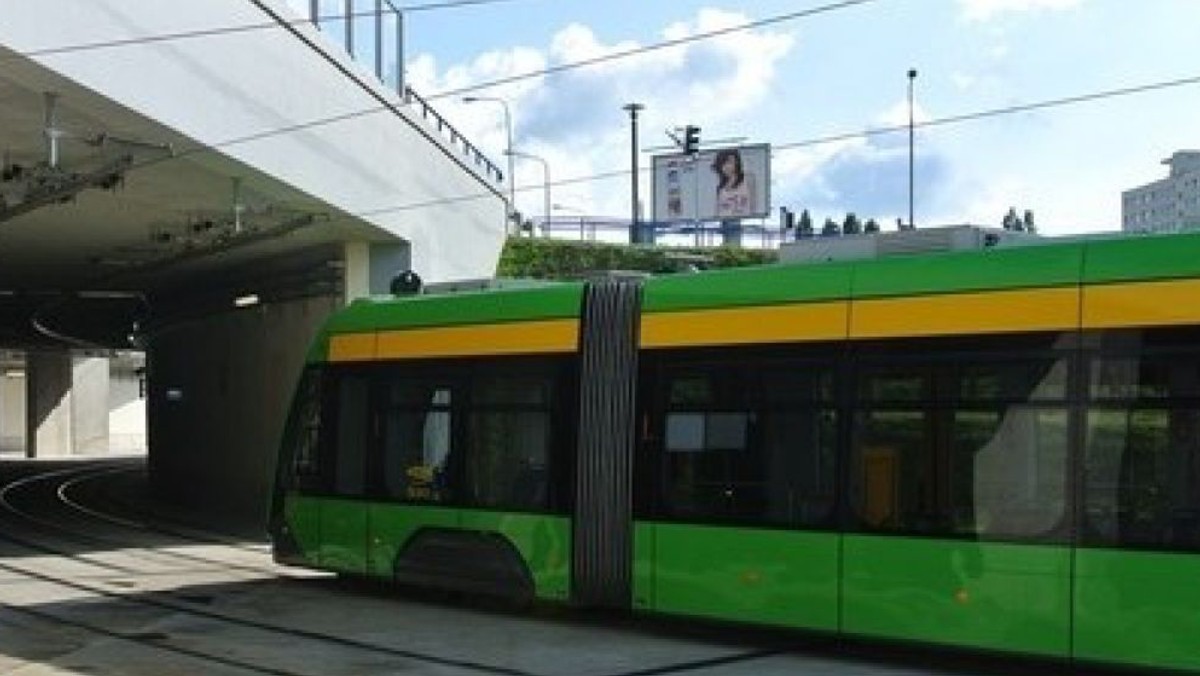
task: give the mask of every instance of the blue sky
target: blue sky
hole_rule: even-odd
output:
[[[627,100],[646,104],[640,144],[654,147],[668,142],[663,129],[685,124],[701,125],[704,138],[742,137],[779,146],[906,121],[907,68],[916,67],[917,119],[935,119],[1013,105],[1200,75],[1200,3],[1196,0],[880,0],[866,4],[481,92],[509,100],[515,118],[517,149],[546,157],[556,182],[629,167]],[[1044,233],[1067,234],[1120,228],[1120,191],[1165,176],[1161,160],[1177,149],[1200,147],[1200,84],[1138,95],[917,131],[917,224],[973,222],[996,225],[1009,206],[1033,210]],[[426,95],[634,46],[816,7],[821,0],[790,1],[694,2],[690,0],[512,0],[491,5],[413,14],[407,19],[409,83]],[[772,207],[808,208],[818,220],[852,211],[891,224],[907,211],[907,135],[859,135],[836,143],[777,151],[773,156]],[[441,99],[435,105],[500,165],[505,140],[498,106]],[[555,187],[553,200],[573,212],[621,216],[628,213],[628,177]],[[517,173],[518,207],[529,215],[542,213],[541,165],[520,160]]]

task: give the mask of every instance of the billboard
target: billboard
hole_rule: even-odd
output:
[[[680,154],[653,156],[652,164],[653,221],[663,223],[686,221],[720,221],[765,217],[769,214],[770,146],[766,144],[702,150],[694,155]]]

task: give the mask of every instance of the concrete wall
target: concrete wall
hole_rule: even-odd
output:
[[[40,447],[33,450],[40,456],[126,454],[146,451],[146,425],[144,400],[140,396],[140,384],[136,368],[143,362],[140,355],[124,354],[111,359],[106,357],[73,356],[67,351],[36,353],[32,361],[33,373],[31,377],[25,362],[0,370],[0,453],[23,456],[27,454],[27,425],[34,424],[39,427]],[[42,395],[42,400],[35,403],[35,412],[41,411],[37,422],[27,419],[30,376],[33,388]]]
[[[148,398],[151,484],[161,498],[206,510],[213,519],[233,519],[240,525],[265,526],[279,441],[293,390],[311,340],[324,319],[341,304],[340,298],[323,297],[237,310],[181,325],[152,337],[147,356],[149,394]]]
[[[506,185],[484,176],[462,147],[449,143],[435,127],[330,42],[316,28],[299,21],[299,36],[281,27],[38,56],[35,62],[205,146],[221,146],[221,153],[291,185],[410,243],[414,267],[428,283],[493,275],[504,235]],[[0,45],[21,53],[51,46],[74,45],[236,26],[271,24],[275,20],[254,2],[243,0],[205,0],[201,2],[148,2],[144,0],[39,0],[5,3],[0,28]],[[257,0],[283,18],[299,18],[280,0]],[[228,141],[307,124],[302,131],[269,135],[230,145]],[[341,115],[337,123],[311,125]],[[385,107],[379,98],[399,108],[398,113]]]
[[[144,364],[144,356],[124,355],[112,360],[109,381],[109,452],[114,453],[143,453],[147,447],[145,399],[143,395],[141,377],[136,370]]]
[[[73,360],[71,421],[73,434],[72,455],[95,455],[109,452],[109,373],[110,363],[108,358],[78,357]]]
[[[0,371],[0,454],[25,454],[25,430],[26,418],[25,395],[25,377],[11,377]]]
[[[72,414],[73,402],[73,361],[70,353],[65,350],[55,351],[37,351],[28,353],[26,359],[26,452],[29,457],[46,457],[71,455],[74,443]]]

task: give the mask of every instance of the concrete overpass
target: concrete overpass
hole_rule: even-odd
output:
[[[90,406],[72,382],[84,349],[93,357],[114,349],[145,349],[151,483],[166,495],[203,502],[218,494],[228,509],[253,513],[263,506],[282,417],[307,341],[327,314],[353,297],[385,290],[392,275],[409,267],[431,282],[491,276],[504,235],[506,177],[423,103],[396,90],[397,45],[389,41],[387,3],[365,3],[386,10],[320,30],[298,11],[309,4],[276,0],[208,0],[202,3],[154,3],[137,0],[47,0],[8,7],[0,27],[0,342],[9,368],[24,354],[26,446],[31,455],[77,451],[80,408]],[[359,36],[358,62],[344,49],[352,30]],[[11,383],[0,407],[13,407]],[[361,49],[370,34],[375,50]]]

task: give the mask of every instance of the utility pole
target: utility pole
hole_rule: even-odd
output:
[[[644,109],[644,105],[637,103],[629,103],[622,107],[628,112],[630,117],[631,133],[631,219],[629,234],[630,245],[641,243],[641,234],[639,224],[639,197],[638,193],[639,185],[637,115],[639,111]]]
[[[909,210],[908,225],[909,229],[915,229],[914,216],[914,127],[914,82],[918,73],[916,69],[910,68],[907,74],[908,78],[909,143]]]

